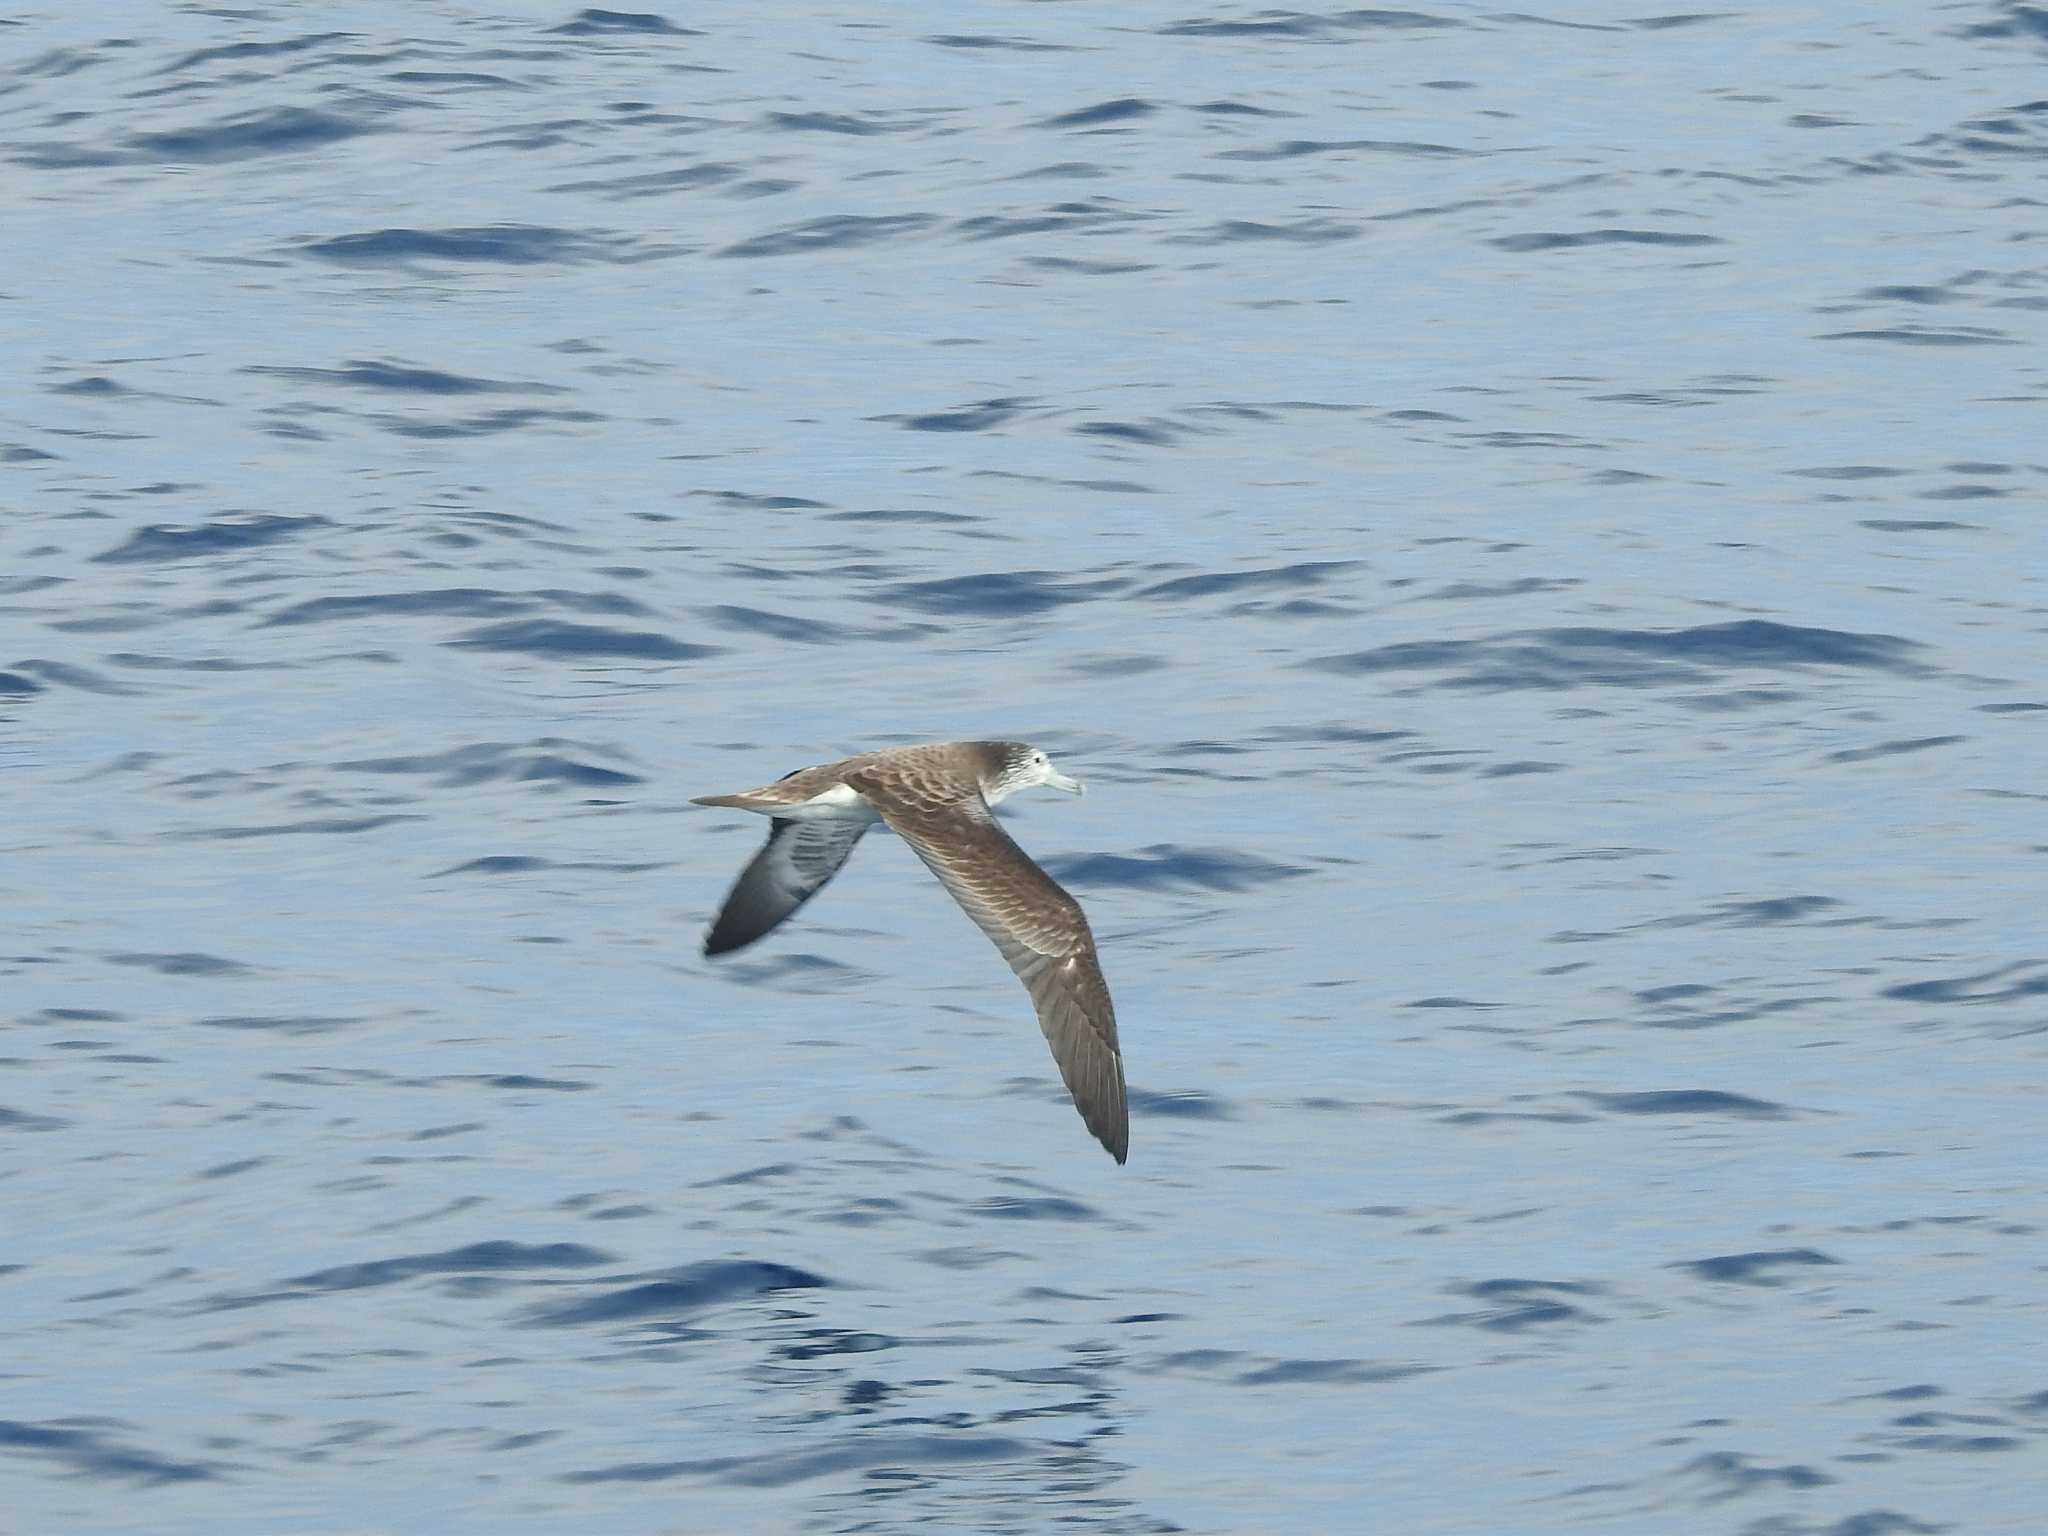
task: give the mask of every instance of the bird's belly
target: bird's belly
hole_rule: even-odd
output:
[[[865,799],[849,786],[841,784],[803,802],[777,807],[773,813],[776,818],[801,821],[831,821],[870,824],[880,820],[879,816]]]

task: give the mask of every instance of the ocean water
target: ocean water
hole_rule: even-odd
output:
[[[2048,12],[2035,4],[1282,8],[1204,1],[604,9],[368,1],[324,6],[40,5],[0,20],[0,898],[0,1530],[28,1533],[915,1531],[1621,1533],[1841,1536],[2040,1531],[2048,1468],[2044,1361],[2048,571]],[[1071,1113],[1015,980],[904,847],[879,835],[786,931],[721,963],[697,946],[759,823],[687,802],[876,744],[986,734],[1042,744],[1092,792],[1011,800],[1004,820],[1090,910],[1120,1014],[1134,1112],[1130,1165],[1113,1166]]]

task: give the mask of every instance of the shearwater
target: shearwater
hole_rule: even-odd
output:
[[[1021,742],[953,741],[881,750],[792,772],[773,784],[736,794],[697,797],[694,804],[752,811],[772,818],[768,840],[737,880],[706,936],[704,953],[715,957],[751,944],[783,922],[833,878],[870,826],[882,821],[912,848],[995,945],[1029,992],[1050,1049],[1085,1125],[1121,1165],[1129,1148],[1126,1091],[1114,1013],[1089,924],[1078,902],[1039,867],[996,821],[991,808],[1013,792],[1040,784],[1078,795],[1084,786],[1055,769],[1045,753]]]

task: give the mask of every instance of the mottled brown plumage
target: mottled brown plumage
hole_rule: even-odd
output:
[[[1114,1011],[1085,914],[1076,901],[1038,866],[996,821],[990,808],[1015,790],[1040,783],[1078,793],[1082,787],[1053,770],[1045,755],[1019,742],[941,742],[875,752],[799,771],[767,786],[735,795],[702,797],[694,803],[755,811],[773,820],[769,840],[740,876],[706,938],[706,954],[719,955],[757,940],[793,913],[832,878],[870,825],[879,819],[906,841],[995,945],[1030,993],[1048,1044],[1085,1124],[1120,1164],[1128,1153],[1128,1110]]]

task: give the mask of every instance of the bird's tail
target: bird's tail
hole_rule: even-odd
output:
[[[786,807],[777,802],[745,794],[694,797],[690,803],[704,806],[741,809],[766,814],[771,814]]]

